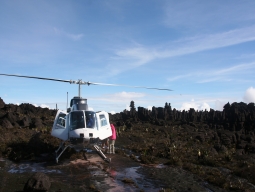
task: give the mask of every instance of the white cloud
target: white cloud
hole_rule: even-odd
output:
[[[191,78],[196,79],[197,77],[197,83],[204,83],[220,81],[231,81],[234,79],[235,81],[239,79],[236,75],[234,78],[231,78],[232,75],[250,73],[250,71],[255,70],[255,62],[250,62],[252,63],[244,63],[231,66],[220,69],[213,69],[205,71],[197,71],[197,70],[189,74],[182,75],[178,75],[167,79],[169,81],[175,81],[180,79],[184,79]]]
[[[152,106],[148,106],[147,109],[151,111],[152,111]]]
[[[91,106],[93,106],[96,111],[99,110],[103,110],[108,112],[112,111],[117,112],[123,111],[125,109],[129,111],[130,110],[129,105],[130,107],[130,102],[133,101],[137,102],[138,101],[143,101],[143,100],[146,96],[146,94],[142,93],[132,92],[128,92],[122,91],[124,92],[119,92],[111,94],[104,94],[97,97],[87,97],[87,99],[91,102],[89,102]],[[135,107],[137,107],[136,104]]]
[[[209,104],[205,103],[203,103],[199,106],[199,110],[205,110],[210,111],[210,107]]]
[[[194,108],[196,111],[196,107],[195,103],[183,103],[181,107],[181,111],[184,110],[188,111],[190,108]]]
[[[52,108],[48,105],[44,104],[40,104],[38,105],[34,103],[35,104],[31,104],[34,105],[32,106],[39,107],[43,108],[54,109]]]
[[[125,48],[121,50],[117,50],[115,54],[119,57],[112,58],[119,61],[116,65],[111,65],[107,66],[111,69],[111,74],[115,75],[120,73],[140,66],[148,63],[155,59],[168,58],[190,54],[207,50],[215,49],[234,45],[255,40],[255,24],[253,26],[235,29],[218,33],[203,35],[187,38],[177,41],[173,42],[169,42],[168,45],[162,46],[155,45],[153,48],[135,44],[133,48]],[[120,68],[119,63],[127,62]],[[229,71],[220,71],[217,73],[225,73]],[[227,70],[237,70],[235,68]],[[181,78],[181,76],[175,78]],[[118,70],[115,69],[118,68]]]
[[[42,104],[39,106],[42,108],[50,108],[48,105]]]
[[[139,66],[143,64],[147,63],[156,57],[156,52],[155,54],[153,50],[148,50],[147,48],[139,46],[139,47],[130,48],[122,50],[117,51],[116,54],[118,57],[123,58],[135,59],[137,61],[135,66]]]
[[[233,66],[223,69],[213,72],[217,75],[225,75],[231,73],[240,73],[240,71],[245,71],[250,69],[255,68],[255,62],[250,62],[252,63],[246,63]]]
[[[117,114],[115,113],[117,112],[113,111],[108,112],[112,114],[112,115]]]
[[[40,106],[36,104],[31,104],[35,106],[36,107],[47,108],[51,109],[50,108],[48,105],[44,104],[40,104]]]
[[[191,109],[189,108],[194,108],[196,110],[200,110],[198,111],[205,110],[210,111],[210,107],[208,103],[204,102],[199,103],[194,101],[193,98],[191,102],[187,102],[183,103],[181,107],[181,111],[183,110],[187,111]]]
[[[126,104],[126,108],[124,108],[128,111],[130,111],[130,105],[128,104]]]
[[[120,74],[121,73],[138,67],[148,63],[153,60],[157,57],[156,55],[157,53],[153,50],[143,46],[135,44],[134,47],[128,48],[119,49],[114,52],[115,56],[110,59],[112,59],[111,64],[107,65],[107,68],[111,76]],[[122,64],[120,68],[120,63]]]
[[[175,46],[171,49],[167,49],[163,51],[158,52],[157,56],[162,58],[166,58],[170,57],[183,55],[213,49],[230,46],[246,42],[253,41],[255,40],[255,35],[254,37],[255,29],[255,25],[252,26],[228,31],[212,34],[199,36],[191,38],[188,40],[183,42],[184,45],[179,45],[180,49],[175,49]]]
[[[103,96],[103,99],[101,97],[100,100],[105,100],[112,102],[130,102],[131,100],[135,100],[139,98],[142,98],[146,96],[144,93],[131,92],[127,92],[123,91],[124,92],[113,93],[115,94],[110,94]]]
[[[249,103],[254,102],[255,104],[255,88],[251,87],[247,89],[245,93],[243,98],[244,102]]]
[[[227,102],[221,102],[223,101],[216,100],[215,103],[215,108],[214,109],[219,111],[223,111],[223,108],[226,103]]]
[[[179,75],[174,77],[170,77],[166,79],[170,82],[175,81],[181,79],[190,78],[188,77],[192,77],[197,74],[186,74],[184,75]]]

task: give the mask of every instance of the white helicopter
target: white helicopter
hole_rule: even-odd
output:
[[[72,84],[78,84],[79,86],[78,93],[80,94],[76,97],[73,97],[70,102],[70,107],[66,111],[58,110],[52,128],[51,135],[61,140],[59,148],[55,151],[56,155],[56,162],[58,163],[60,157],[67,148],[70,147],[80,151],[85,149],[88,145],[92,145],[96,150],[102,159],[110,164],[111,159],[106,157],[97,144],[100,140],[104,140],[112,135],[112,131],[110,126],[109,115],[107,112],[103,111],[95,112],[88,109],[87,99],[80,97],[81,89],[81,85],[94,85],[117,86],[122,86],[136,88],[140,88],[161,90],[172,91],[171,89],[154,88],[150,87],[136,86],[121,85],[115,84],[95,83],[87,81],[88,82],[80,80],[77,81],[38,77],[32,76],[28,76],[9,74],[0,74],[0,75],[5,76],[10,76],[36,79],[47,80],[62,82],[66,82]]]

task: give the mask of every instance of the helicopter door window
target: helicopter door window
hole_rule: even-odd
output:
[[[65,121],[66,115],[64,114],[59,114],[57,122],[58,128],[65,128]]]
[[[101,126],[105,126],[109,124],[108,123],[105,117],[105,115],[99,115],[100,119]]]
[[[83,111],[73,111],[72,113],[71,111],[70,122],[70,129],[73,130],[81,128],[85,128],[84,115]]]
[[[86,127],[89,128],[94,128],[96,123],[95,120],[96,119],[95,116],[95,112],[89,111],[85,111],[86,119]]]

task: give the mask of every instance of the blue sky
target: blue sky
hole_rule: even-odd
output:
[[[0,0],[0,73],[43,77],[70,80],[82,79],[84,81],[164,88],[172,89],[174,91],[162,91],[124,87],[92,86],[82,86],[82,97],[87,98],[89,106],[95,110],[104,110],[108,112],[120,112],[129,107],[130,101],[134,101],[136,107],[163,107],[167,101],[172,107],[180,110],[192,108],[198,110],[211,109],[220,110],[228,102],[255,102],[255,0],[226,0],[222,1],[186,0],[181,1],[169,0],[110,0],[106,1],[88,0],[58,0],[54,1],[46,0],[25,0],[21,1],[7,0]],[[57,103],[59,109],[65,109],[67,104],[67,91],[69,100],[74,96],[78,96],[78,86],[73,84],[13,77],[0,76],[0,96],[6,104],[11,103],[17,104],[26,103],[55,108]]]

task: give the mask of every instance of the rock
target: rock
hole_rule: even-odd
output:
[[[228,151],[227,147],[224,145],[222,145],[220,149],[220,151],[224,153]]]
[[[210,149],[210,154],[213,156],[217,156],[218,154],[217,150],[213,147],[213,148]]]
[[[7,128],[8,129],[13,128],[13,126],[10,121],[6,118],[4,118],[1,122],[0,120],[0,124],[3,128]]]
[[[199,134],[194,137],[200,141],[200,142],[204,142],[205,140],[204,136],[201,134]]]
[[[237,144],[236,148],[239,149],[245,149],[245,147],[247,143],[248,142],[242,141],[241,141]]]
[[[29,179],[25,185],[23,190],[27,192],[45,192],[49,190],[51,185],[51,183],[49,177],[45,174],[41,172],[37,172]]]
[[[12,122],[11,123],[14,127],[18,127],[19,126],[17,122],[18,122],[19,119],[17,115],[13,112],[8,112],[5,117],[10,121],[8,122]]]
[[[27,116],[26,116],[21,119],[23,120],[20,120],[19,124],[20,122],[20,126],[25,127],[29,127],[31,122],[31,119]]]
[[[38,117],[32,119],[31,128],[43,128],[43,124],[42,120]]]
[[[254,144],[248,143],[245,147],[245,151],[249,153],[254,153],[255,151],[255,144],[253,143]]]
[[[0,98],[0,109],[3,108],[4,108],[5,104],[1,97]]]
[[[245,153],[244,149],[237,149],[236,151],[236,155],[240,155],[238,156],[243,155],[245,154]]]

